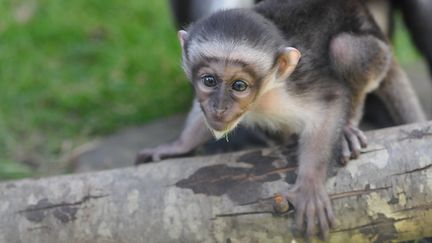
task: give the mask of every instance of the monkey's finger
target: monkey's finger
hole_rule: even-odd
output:
[[[351,156],[351,151],[350,151],[348,143],[345,137],[343,137],[342,142],[342,155],[340,161],[340,162],[342,165],[346,165],[348,162]]]
[[[349,142],[349,144],[351,152],[351,159],[356,159],[358,158],[360,154],[361,146],[359,140],[359,139],[354,133],[350,131],[345,134],[346,138]]]
[[[137,154],[134,161],[134,165],[138,165],[143,163],[141,159],[139,154]]]
[[[304,202],[301,202],[295,209],[296,213],[295,222],[296,222],[296,226],[297,230],[302,231],[303,231],[304,227],[304,220],[305,208],[306,206]]]
[[[326,240],[328,239],[329,233],[329,226],[327,217],[325,211],[323,202],[319,200],[318,202],[317,200],[317,207],[318,215],[320,226],[321,234],[323,239]]]
[[[144,151],[140,152],[136,155],[135,161],[135,165],[137,165],[145,163],[151,162],[151,156],[149,156],[149,154]]]
[[[366,148],[367,146],[367,142],[368,144],[367,138],[361,130],[357,128],[351,128],[352,132],[356,135],[360,142],[362,148]]]
[[[324,196],[323,199],[324,206],[326,210],[327,214],[327,217],[330,227],[333,228],[336,226],[336,217],[334,215],[332,207],[330,200],[328,196]]]
[[[315,235],[316,229],[316,207],[314,202],[313,201],[309,201],[306,212],[307,222],[307,226],[306,235],[309,239],[310,238]]]
[[[157,162],[163,160],[161,158],[161,154],[159,153],[154,153],[152,156],[152,161]]]

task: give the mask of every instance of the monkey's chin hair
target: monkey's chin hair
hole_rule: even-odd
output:
[[[238,118],[238,119],[230,124],[229,125],[226,129],[222,131],[218,131],[214,129],[209,125],[207,121],[206,120],[206,124],[208,128],[211,132],[215,139],[218,140],[225,137],[228,142],[228,134],[235,129],[240,122],[241,120],[241,118]]]

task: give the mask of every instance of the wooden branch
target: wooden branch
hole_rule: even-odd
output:
[[[135,167],[85,174],[9,182],[0,184],[0,242],[30,242],[34,243],[81,242],[270,242],[291,242],[293,217],[292,213],[282,216],[273,216],[270,198],[277,192],[283,193],[296,180],[295,149],[297,144],[293,143],[284,150],[276,149],[256,150],[216,156],[177,159]],[[368,133],[370,145],[362,154],[359,160],[351,161],[347,167],[333,169],[327,184],[339,222],[338,227],[332,230],[329,242],[383,242],[415,239],[432,235],[432,122],[377,131]]]

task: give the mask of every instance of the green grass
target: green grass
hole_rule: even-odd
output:
[[[142,124],[155,118],[178,112],[187,111],[191,97],[191,91],[180,68],[180,52],[166,0],[72,0],[19,1],[5,0],[0,3],[0,180],[66,172],[67,162],[63,156],[79,145],[100,136],[106,135],[124,126]],[[405,32],[396,37],[397,54],[408,61],[418,57],[409,45]]]
[[[29,175],[29,167],[38,175],[40,164],[55,164],[65,151],[96,136],[109,133],[121,127],[142,123],[158,117],[186,110],[190,99],[190,90],[180,68],[180,52],[177,42],[176,33],[171,21],[166,1],[152,0],[76,0],[72,1],[60,0],[39,1],[31,14],[31,1],[1,1],[0,6],[0,85],[0,178],[15,178]],[[30,7],[30,16],[28,20],[21,21],[17,13]],[[9,166],[15,163],[21,166]],[[17,2],[25,3],[16,6]]]
[[[418,51],[414,48],[412,44],[411,39],[405,26],[402,20],[400,13],[397,13],[396,17],[395,26],[395,31],[393,39],[393,43],[395,52],[397,58],[401,64],[409,64],[416,61],[420,60],[420,55]]]

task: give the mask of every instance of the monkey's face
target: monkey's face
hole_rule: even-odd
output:
[[[265,49],[269,46],[263,44],[261,48],[254,47],[247,41],[234,41],[230,38],[221,40],[208,38],[201,39],[192,37],[188,37],[188,33],[184,31],[179,31],[178,36],[183,50],[183,68],[194,86],[196,94],[208,126],[216,138],[220,138],[235,128],[247,112],[251,110],[261,95],[269,90],[283,86],[287,77],[291,74],[298,62],[300,57],[299,51],[290,47],[276,49]]]
[[[221,137],[236,127],[244,115],[250,108],[258,93],[259,85],[258,78],[252,68],[248,67],[243,63],[238,63],[226,61],[219,62],[215,60],[207,62],[193,74],[193,83],[199,103],[204,114],[207,124],[217,138]]]

